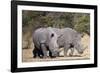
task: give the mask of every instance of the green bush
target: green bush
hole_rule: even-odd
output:
[[[26,33],[30,31],[31,33],[33,29],[34,30],[40,27],[49,27],[64,28],[69,27],[74,29],[81,33],[85,33],[84,32],[88,34],[90,33],[90,15],[87,13],[78,13],[64,12],[52,12],[38,11],[33,11],[23,10],[22,15],[23,32],[24,33]]]

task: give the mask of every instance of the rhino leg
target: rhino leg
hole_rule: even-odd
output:
[[[52,55],[52,53],[49,49],[49,55],[51,58],[55,58],[57,56]]]
[[[46,47],[48,51],[48,53],[51,58],[55,58],[55,56],[53,56],[51,51],[50,51],[49,47]]]
[[[37,52],[39,57],[42,58],[43,58],[44,55],[42,50],[40,49],[39,48]]]
[[[64,56],[67,57],[67,53],[69,49],[70,45],[71,44],[66,44],[64,48]]]
[[[71,51],[69,55],[69,56],[73,56],[74,50],[74,44],[72,43],[70,43],[70,47],[69,47]]]
[[[64,56],[67,57],[68,48],[66,49],[65,47],[64,52]]]
[[[32,57],[36,58],[37,56],[41,58],[43,58],[43,53],[41,49],[35,47],[33,51],[33,55],[35,56]]]
[[[33,55],[35,56],[32,57],[36,58],[37,56],[37,51],[36,47],[33,51]]]
[[[47,45],[46,47],[49,52],[49,56],[52,58],[54,58],[52,55],[52,53]]]
[[[43,58],[47,58],[47,49],[45,45],[46,44],[41,44],[41,49],[43,53]]]
[[[73,56],[74,50],[74,48],[70,48],[71,52],[71,53],[68,55]]]

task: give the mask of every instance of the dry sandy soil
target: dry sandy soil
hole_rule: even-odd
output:
[[[80,55],[80,53],[79,55],[75,49],[74,54],[73,56],[62,57],[64,56],[53,58],[51,58],[49,57],[45,59],[35,58],[33,58],[32,50],[34,49],[30,48],[32,49],[23,49],[22,52],[22,62],[35,62],[44,61],[48,61],[61,60],[67,60],[65,61],[70,60],[78,60],[89,59],[90,57],[90,37],[87,35],[86,35],[82,38],[82,42],[83,46],[87,49],[85,49],[83,54]],[[63,55],[63,51],[59,54],[62,55]],[[69,50],[68,54],[70,52]]]

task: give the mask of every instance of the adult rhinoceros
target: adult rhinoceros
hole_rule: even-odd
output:
[[[46,28],[40,28],[36,30],[35,31],[33,34],[33,39],[34,45],[35,47],[33,51],[34,56],[35,58],[38,54],[39,57],[43,57],[46,58],[47,56],[47,50],[49,50],[50,54],[51,58],[52,57],[56,56],[58,50],[58,46],[57,42],[58,36],[52,29],[53,28],[50,27]]]
[[[81,36],[78,32],[73,29],[69,28],[57,29],[59,28],[54,28],[48,27],[50,28],[40,28],[35,31],[33,39],[34,39],[35,49],[34,48],[33,53],[35,58],[37,53],[39,56],[46,56],[47,52],[47,48],[48,50],[49,48],[50,56],[58,56],[59,51],[60,53],[59,48],[62,48],[63,46],[64,50],[64,56],[67,56],[67,53],[70,48],[71,52],[70,55],[74,55],[73,54],[75,48],[80,54],[83,53],[84,50],[81,43]]]
[[[68,28],[59,29],[57,28],[53,28],[53,31],[56,32],[57,36],[58,34],[59,36],[57,40],[57,44],[59,45],[59,48],[62,48],[63,46],[64,50],[64,56],[67,56],[67,53],[70,48],[71,52],[70,55],[72,56],[75,48],[78,52],[78,53],[82,54],[85,48],[83,48],[81,41],[81,34],[80,34],[76,31],[74,29]]]

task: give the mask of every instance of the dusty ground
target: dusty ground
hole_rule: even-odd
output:
[[[81,54],[81,55],[76,52],[78,51],[75,51],[73,56],[62,57],[64,56],[53,58],[49,58],[49,57],[45,59],[35,58],[33,58],[32,50],[34,49],[23,49],[22,54],[22,62],[33,62],[42,61],[46,61],[59,60],[76,60],[89,59],[90,57],[90,37],[87,35],[85,35],[82,39],[82,45],[83,43],[84,47],[86,47],[86,48],[83,54]],[[63,55],[63,51],[59,54]],[[70,51],[69,50],[69,52],[70,52]]]

